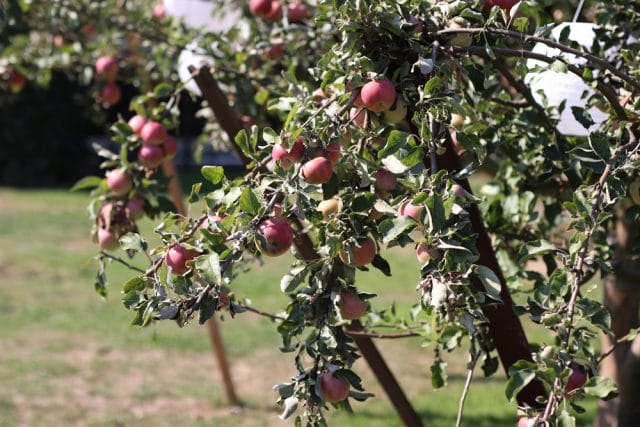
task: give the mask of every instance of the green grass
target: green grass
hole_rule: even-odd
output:
[[[144,329],[130,327],[131,314],[119,303],[119,285],[129,277],[125,270],[116,265],[109,267],[110,297],[104,301],[92,290],[95,265],[89,262],[96,249],[89,239],[90,223],[85,214],[86,195],[68,193],[62,190],[32,191],[0,189],[0,385],[0,426],[29,425],[156,426],[251,426],[292,425],[278,419],[272,385],[287,380],[295,373],[290,355],[282,355],[278,350],[279,338],[272,323],[249,314],[220,322],[238,393],[244,404],[241,410],[227,407],[219,372],[204,328],[195,324],[180,330],[175,324],[166,322]],[[463,386],[466,358],[462,351],[447,356],[450,385],[442,390],[432,390],[429,373],[431,350],[421,347],[418,339],[378,342],[380,349],[427,426],[450,426],[454,424],[458,401]],[[504,373],[488,379],[479,377],[473,383],[465,410],[465,426],[514,426],[517,418],[515,406],[507,403],[504,397]],[[379,308],[396,301],[399,307],[407,307],[415,301],[416,263],[411,251],[396,250],[387,254],[395,276],[387,278],[376,272],[358,273],[361,289],[380,294]],[[234,286],[238,294],[250,296],[257,307],[275,311],[286,303],[286,298],[279,290],[279,278],[287,270],[290,259],[283,257],[275,259],[239,278]],[[364,404],[354,403],[355,414],[330,413],[330,424],[338,426],[398,426],[402,424],[368,368],[362,361],[355,366],[376,398]],[[595,401],[587,401],[587,413],[580,418],[579,425],[588,425],[593,417]],[[537,340],[545,340],[544,333],[526,326]],[[143,230],[150,231],[152,223],[142,223]]]

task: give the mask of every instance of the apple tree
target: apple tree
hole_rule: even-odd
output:
[[[372,397],[352,367],[359,354],[348,325],[359,320],[362,334],[381,337],[378,324],[395,325],[401,335],[424,337],[435,357],[430,368],[433,387],[445,387],[447,352],[469,350],[467,393],[477,364],[486,376],[497,372],[500,357],[509,376],[504,388],[508,401],[518,400],[519,426],[571,426],[585,395],[611,400],[618,392],[614,380],[620,383],[619,425],[633,425],[633,379],[637,378],[637,304],[627,312],[633,321],[619,322],[621,314],[592,297],[593,278],[614,278],[640,255],[636,236],[640,225],[640,144],[638,140],[638,9],[634,1],[590,2],[582,15],[597,25],[591,47],[574,41],[571,25],[554,30],[555,22],[574,10],[545,1],[322,1],[305,3],[256,0],[238,5],[243,12],[235,27],[222,33],[195,31],[158,12],[151,20],[149,2],[60,2],[51,8],[16,3],[37,35],[60,30],[71,42],[62,64],[70,73],[84,69],[79,78],[102,82],[102,102],[115,102],[115,94],[105,90],[120,78],[138,82],[142,94],[131,101],[131,117],[114,122],[109,132],[121,151],[98,150],[106,177],[85,177],[74,188],[92,189],[90,209],[99,250],[96,289],[106,296],[106,269],[113,261],[131,268],[131,278],[122,285],[122,299],[138,326],[169,319],[181,326],[195,319],[201,323],[220,312],[234,316],[252,312],[275,319],[283,351],[296,354],[291,376],[275,387],[285,418],[295,415],[297,424],[325,425],[328,408],[350,409],[350,401]],[[227,140],[248,164],[247,175],[231,179],[220,166],[203,166],[202,177],[217,188],[207,193],[194,184],[188,202],[204,201],[207,209],[191,217],[173,213],[159,165],[174,154],[173,132],[178,128],[177,99],[188,95],[173,69],[180,49],[210,56],[209,67],[246,127]],[[359,290],[356,271],[375,268],[391,276],[384,250],[398,246],[415,248],[416,302],[406,320],[371,308],[376,296]],[[279,285],[291,302],[278,313],[265,313],[234,292],[234,283],[255,258],[279,256],[292,251],[295,261]],[[496,312],[499,308],[525,317],[548,331],[548,341],[525,349],[525,357],[506,363],[496,332]],[[549,72],[576,77],[586,85],[578,105],[551,102],[553,88],[534,90],[531,74]],[[602,376],[603,360],[627,347],[630,378]],[[18,63],[18,46],[35,46],[23,33],[12,40],[11,70],[59,66],[55,59]],[[152,248],[135,224],[143,214],[156,219],[161,245]],[[559,116],[566,113],[585,131],[577,136],[561,132]],[[211,121],[206,133],[221,140],[224,124]],[[475,195],[467,183],[479,175],[488,180]],[[87,24],[96,28],[90,42],[83,39]],[[195,63],[190,79],[200,82],[201,72]],[[596,349],[599,333],[610,347]],[[528,388],[533,398],[521,398]]]

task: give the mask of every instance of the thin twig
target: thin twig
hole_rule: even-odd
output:
[[[457,416],[456,427],[460,427],[461,425],[464,407],[465,403],[470,387],[475,367],[480,356],[481,352],[479,351],[473,354],[467,370],[467,375],[463,391],[460,399],[458,411]]]
[[[130,269],[136,271],[140,273],[145,273],[145,270],[133,265],[119,257],[110,254],[104,251],[100,251],[100,256],[111,259],[112,260],[120,263]]]

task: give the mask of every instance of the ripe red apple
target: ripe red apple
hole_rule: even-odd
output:
[[[636,178],[630,185],[629,190],[631,198],[635,204],[640,205],[640,178]]]
[[[249,7],[251,12],[255,15],[262,16],[266,16],[271,10],[271,6],[272,0],[249,0]]]
[[[357,126],[361,127],[365,127],[366,120],[367,116],[366,110],[363,108],[351,108],[350,113],[350,118],[352,122],[353,123]]]
[[[118,195],[123,195],[128,193],[132,188],[133,184],[130,176],[125,170],[121,169],[115,169],[110,171],[106,175],[106,180],[108,188],[114,193]]]
[[[282,17],[282,5],[277,1],[272,1],[271,3],[270,10],[264,17],[269,20],[273,21],[277,21],[281,19]]]
[[[427,264],[432,258],[436,260],[441,257],[441,253],[438,249],[431,246],[425,243],[422,243],[416,246],[416,255],[418,260],[421,265]]]
[[[163,149],[156,145],[148,144],[142,144],[138,156],[143,165],[149,168],[154,168],[158,166],[162,162],[164,155]]]
[[[110,106],[118,103],[121,97],[121,91],[118,85],[114,82],[110,82],[105,85],[102,90],[101,97],[102,102]]]
[[[117,238],[109,231],[105,229],[101,228],[98,231],[98,242],[100,249],[108,251],[113,250],[119,248],[119,243]]]
[[[366,313],[367,309],[367,303],[358,296],[350,292],[342,291],[340,294],[340,301],[339,305],[341,314],[343,319],[348,320],[353,320],[359,318]]]
[[[397,181],[395,175],[386,169],[381,168],[372,175],[375,179],[375,186],[377,190],[382,191],[390,191],[394,189],[397,185]]]
[[[387,122],[391,124],[396,124],[400,122],[405,119],[407,112],[407,106],[405,102],[399,97],[397,97],[396,101],[394,106],[388,110],[384,111],[384,117]]]
[[[133,220],[138,220],[144,216],[144,207],[145,201],[141,198],[136,196],[132,198],[127,202],[126,210],[128,211],[128,216]]]
[[[307,8],[305,4],[298,2],[294,2],[287,5],[287,17],[290,22],[300,22],[304,20],[307,14]]]
[[[172,136],[168,135],[165,140],[163,145],[163,149],[164,157],[168,159],[175,157],[178,147],[176,138]]]
[[[321,375],[320,379],[321,383],[321,388],[323,395],[325,401],[334,403],[342,401],[348,397],[350,386],[349,382],[344,378],[327,372]]]
[[[282,143],[275,145],[272,150],[272,157],[282,168],[289,169],[294,163],[298,163],[303,159],[305,151],[304,138],[300,135],[294,142],[290,150],[287,150],[286,146]]]
[[[293,243],[293,232],[291,227],[287,221],[278,217],[264,219],[258,226],[256,240],[256,244],[260,252],[268,256],[279,256],[287,252]]]
[[[333,167],[331,161],[325,157],[317,157],[310,160],[302,166],[302,175],[305,181],[312,184],[322,184],[327,182],[331,179],[333,172]]]
[[[396,98],[396,93],[395,88],[392,82],[386,79],[376,80],[366,83],[362,88],[360,93],[364,106],[369,110],[375,112],[381,112],[389,109],[393,104]]]
[[[374,259],[377,251],[374,239],[368,238],[361,246],[352,245],[347,248],[351,251],[352,258],[350,262],[348,251],[339,251],[339,259],[346,265],[354,267],[360,267],[370,263]]]
[[[9,81],[9,87],[12,93],[17,93],[22,90],[26,83],[26,78],[23,74],[16,70],[12,70],[11,75]]]
[[[486,5],[489,7],[498,6],[503,9],[508,11],[520,0],[486,0]]]
[[[322,216],[325,221],[329,220],[340,212],[341,208],[341,204],[340,199],[335,197],[330,199],[321,201],[318,205],[317,208],[318,211],[322,212]]]
[[[278,43],[273,45],[267,50],[266,54],[268,58],[275,61],[275,60],[279,60],[283,58],[285,53],[285,47],[283,43]]]
[[[116,80],[119,68],[117,59],[114,57],[109,55],[105,55],[98,58],[95,64],[95,68],[97,76],[101,79],[107,82],[113,82]]]
[[[153,144],[157,145],[161,144],[166,140],[167,136],[167,132],[165,127],[161,123],[153,121],[149,121],[144,124],[141,130],[140,135],[143,141],[149,144]]]
[[[524,416],[520,418],[518,422],[517,427],[533,427],[535,423],[535,419]]]
[[[321,89],[323,88],[317,88],[312,94],[312,100],[317,103],[319,104],[321,103],[328,98],[327,94]]]
[[[407,216],[413,218],[416,222],[421,223],[421,215],[424,208],[423,206],[417,206],[412,204],[410,199],[405,199],[401,204],[398,210],[397,215],[398,217]]]
[[[137,135],[140,135],[142,129],[146,123],[146,119],[142,116],[137,114],[135,115],[129,119],[128,124]]]
[[[165,261],[166,265],[170,268],[171,272],[176,275],[182,275],[186,273],[189,269],[187,262],[194,259],[199,255],[198,252],[184,248],[183,246],[177,245],[173,245],[168,251],[165,256]]]
[[[585,369],[579,365],[575,364],[570,368],[572,368],[572,372],[569,377],[567,383],[565,387],[565,392],[571,392],[580,388],[586,383],[587,379],[587,373]]]
[[[165,16],[165,8],[163,4],[164,3],[158,3],[153,6],[152,15],[154,18],[159,20],[164,18]]]

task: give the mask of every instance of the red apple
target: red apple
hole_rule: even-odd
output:
[[[354,267],[360,267],[370,263],[374,259],[377,251],[374,239],[367,238],[366,242],[361,245],[351,245],[346,249],[349,249],[351,253],[351,260],[349,260],[349,255],[347,251],[339,251],[339,259],[346,265]]]
[[[164,3],[158,3],[153,6],[152,15],[155,19],[163,19],[165,16],[165,8],[163,4]]]
[[[290,150],[287,150],[286,146],[282,143],[275,145],[272,150],[272,157],[282,168],[289,169],[293,164],[301,161],[304,156],[305,148],[303,136],[299,136],[294,142]]]
[[[307,14],[307,8],[305,4],[298,2],[294,2],[287,5],[287,17],[290,22],[300,22],[304,20]]]
[[[535,419],[524,416],[520,418],[518,422],[517,427],[533,427],[535,424]]]
[[[137,114],[135,115],[129,119],[128,124],[137,135],[140,135],[142,129],[146,123],[146,119],[142,116]]]
[[[285,53],[285,48],[284,44],[280,43],[272,45],[269,49],[268,49],[266,54],[269,59],[274,60],[279,60],[283,58]]]
[[[407,106],[405,102],[399,97],[397,97],[396,101],[394,106],[388,110],[384,111],[384,117],[387,122],[393,124],[401,123],[400,122],[405,119],[407,112]]]
[[[366,83],[362,88],[360,95],[364,105],[369,110],[375,112],[381,112],[389,109],[393,104],[396,98],[396,93],[395,88],[392,82],[386,79],[381,80],[376,80]]]
[[[421,223],[421,215],[424,208],[423,206],[417,206],[412,204],[410,199],[405,199],[401,204],[398,209],[397,216],[399,217],[408,216],[412,218],[417,222]]]
[[[305,181],[312,184],[322,184],[327,182],[331,179],[333,172],[333,167],[331,161],[325,157],[317,157],[310,160],[302,166],[302,175]]]
[[[365,127],[366,120],[367,116],[366,110],[363,108],[351,108],[350,113],[350,118],[352,122],[353,123],[357,126],[361,127]]]
[[[168,251],[165,256],[165,261],[166,265],[170,268],[171,272],[176,275],[182,275],[188,271],[189,267],[187,266],[187,262],[196,258],[199,254],[198,252],[184,248],[183,246],[177,245],[173,245]]]
[[[269,20],[273,21],[277,21],[281,19],[282,17],[282,5],[277,1],[272,1],[271,3],[270,10],[264,17]]]
[[[130,199],[127,203],[126,209],[128,212],[128,216],[133,220],[138,220],[144,216],[144,204],[145,204],[144,200],[137,196]]]
[[[251,12],[255,15],[264,16],[268,14],[271,10],[271,6],[272,0],[249,0],[249,7]]]
[[[426,243],[422,243],[417,245],[416,250],[416,255],[418,260],[421,265],[427,264],[431,259],[438,260],[441,256],[441,252],[436,248],[431,246]]]
[[[141,137],[144,142],[157,145],[162,144],[166,140],[167,136],[167,132],[165,127],[160,123],[153,121],[147,121],[142,128],[140,134]]]
[[[293,243],[293,232],[291,227],[287,221],[278,217],[264,219],[258,226],[256,238],[256,244],[260,252],[268,256],[279,256],[287,252]]]
[[[149,168],[154,168],[158,166],[162,162],[164,155],[163,149],[156,145],[148,144],[142,144],[138,156],[139,160],[143,163],[143,165]]]
[[[118,103],[121,97],[121,91],[118,85],[113,82],[105,84],[102,90],[101,97],[102,102],[110,106]]]
[[[9,82],[9,87],[12,93],[16,93],[20,92],[26,83],[26,77],[21,73],[19,71],[13,70],[10,77]]]
[[[503,9],[508,11],[520,0],[486,0],[485,4],[489,7],[498,6]]]
[[[327,373],[322,374],[320,378],[323,397],[326,402],[333,402],[333,403],[342,401],[348,397],[350,386],[349,382],[344,378],[327,372]]]
[[[323,88],[317,88],[312,94],[312,100],[317,103],[319,104],[321,103],[328,98],[327,94],[321,89]]]
[[[95,68],[97,76],[101,79],[107,82],[114,82],[117,76],[119,67],[117,59],[114,57],[109,55],[105,55],[98,58],[95,64]]]
[[[121,169],[115,169],[110,171],[106,175],[106,180],[108,188],[114,193],[118,195],[123,195],[128,193],[132,188],[133,184],[130,176],[125,170]]]
[[[372,175],[375,179],[375,186],[377,190],[382,191],[390,191],[394,189],[397,185],[397,181],[395,175],[386,169],[381,168]]]
[[[340,212],[341,208],[341,201],[335,197],[330,199],[321,201],[318,205],[317,208],[318,211],[322,212],[322,216],[325,221],[329,220]]]
[[[572,372],[569,377],[567,383],[565,387],[565,392],[571,392],[580,388],[586,383],[587,379],[587,373],[585,369],[579,365],[575,364],[570,368],[572,368]]]
[[[367,303],[358,296],[350,292],[344,291],[340,293],[340,301],[339,305],[341,314],[343,319],[348,320],[353,320],[359,318],[366,313],[367,309]]]
[[[165,140],[163,145],[163,149],[164,157],[168,159],[175,157],[178,147],[176,138],[172,136],[168,135]]]
[[[113,250],[119,248],[119,243],[117,238],[109,231],[105,229],[101,228],[98,231],[98,242],[100,249],[108,251]]]

